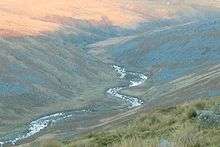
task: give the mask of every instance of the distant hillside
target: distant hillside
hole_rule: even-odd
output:
[[[5,38],[0,38],[0,78],[0,121],[0,136],[6,131],[14,130],[22,126],[24,122],[30,121],[31,118],[47,113],[56,111],[75,109],[86,105],[91,105],[99,99],[103,99],[105,89],[114,83],[113,79],[115,75],[112,69],[106,64],[88,54],[84,49],[80,48],[84,43],[92,42],[112,36],[114,29],[105,31],[100,28],[97,32],[95,27],[88,23],[78,22],[82,24],[81,27],[75,28],[74,27],[71,33],[70,25],[61,31],[51,34],[44,35],[39,37]],[[66,29],[70,30],[68,33]],[[80,36],[82,37],[80,41]]]
[[[92,44],[88,45],[89,53],[108,63],[116,63],[124,66],[131,71],[139,71],[148,75],[148,82],[138,88],[134,88],[133,90],[125,91],[125,93],[142,97],[146,100],[146,106],[151,105],[151,103],[158,104],[163,100],[163,104],[186,100],[192,100],[193,98],[219,96],[219,86],[220,74],[219,70],[220,58],[219,42],[220,36],[220,15],[219,11],[212,11],[209,9],[200,8],[196,9],[202,13],[194,15],[197,15],[190,18],[184,14],[181,16],[182,20],[180,20],[178,16],[176,19],[155,21],[142,24],[136,31],[135,33],[125,36],[112,38]]]
[[[15,136],[26,129],[28,123],[42,116],[59,112],[73,111],[85,108],[92,108],[91,114],[86,112],[83,116],[78,115],[67,121],[62,121],[56,126],[51,125],[30,138],[30,142],[41,135],[51,135],[55,138],[65,139],[77,136],[92,130],[90,126],[101,123],[108,124],[108,120],[119,116],[137,113],[136,109],[130,110],[115,98],[109,97],[105,90],[117,86],[123,86],[130,81],[129,76],[125,77],[126,80],[118,78],[117,74],[112,67],[112,64],[120,65],[128,71],[145,74],[148,79],[141,85],[120,91],[123,95],[135,96],[143,100],[143,111],[148,111],[156,107],[172,106],[181,103],[203,98],[210,99],[220,95],[220,18],[220,1],[194,0],[196,1],[183,0],[89,0],[0,0],[0,115],[0,138],[5,137],[4,141]],[[188,114],[185,106],[180,106],[170,113],[175,114],[183,109],[182,115]],[[192,118],[181,118],[179,114],[177,122],[187,120],[186,125],[194,123]],[[161,121],[165,115],[155,110],[152,115],[161,114]],[[99,140],[102,136],[98,135],[90,138]],[[104,132],[103,139],[109,139]],[[160,131],[164,131],[164,127],[159,127]],[[90,128],[84,132],[83,127]],[[118,142],[123,143],[122,137]],[[115,135],[109,137],[111,141]],[[147,124],[151,121],[146,118]],[[160,121],[160,125],[166,125]],[[165,137],[164,143],[168,141]]]
[[[123,26],[125,27],[132,26],[142,21],[147,19],[164,18],[170,17],[171,14],[167,11],[167,6],[158,2],[146,1],[138,0],[112,0],[111,2],[107,0],[89,0],[91,1],[83,0],[80,1],[76,0],[64,0],[66,1],[56,0],[51,1],[45,0],[2,0],[0,3],[0,13],[2,14],[0,17],[1,20],[0,25],[0,36],[10,37],[29,36],[37,36],[46,32],[53,32],[62,28],[63,24],[71,22],[75,19],[97,23],[112,25]],[[147,7],[149,9],[144,9]],[[146,14],[146,16],[142,15]]]

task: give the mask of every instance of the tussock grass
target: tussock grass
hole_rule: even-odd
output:
[[[80,146],[103,147],[103,146],[110,147],[143,147],[172,146],[189,147],[214,146],[218,146],[220,143],[220,128],[217,126],[213,126],[203,127],[200,123],[197,118],[197,111],[202,110],[210,110],[218,106],[220,98],[216,98],[212,100],[198,100],[193,102],[175,106],[173,107],[162,108],[156,109],[150,112],[140,114],[137,119],[130,123],[115,129],[104,132],[98,132],[94,134],[90,134],[85,138],[72,143],[67,146],[70,147],[77,147],[80,143]]]
[[[40,145],[40,147],[62,147],[63,146],[60,142],[53,140],[47,140],[43,141]]]
[[[220,126],[209,126],[204,127],[200,122],[197,117],[197,111],[202,110],[216,110],[216,107],[219,107],[220,97],[214,99],[210,100],[201,100],[183,104],[172,107],[162,108],[153,110],[150,112],[146,112],[141,114],[134,120],[125,125],[107,131],[91,133],[84,137],[80,139],[72,141],[70,143],[60,146],[71,147],[150,147],[167,146],[190,147],[217,147],[220,143]],[[50,143],[43,146],[44,147],[52,147],[49,145],[54,145],[53,147],[57,147],[57,142],[48,142]]]

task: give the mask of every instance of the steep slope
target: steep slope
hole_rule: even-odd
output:
[[[216,96],[220,95],[220,49],[220,10],[211,6],[199,6],[194,3],[193,6],[187,7],[188,12],[179,11],[175,19],[162,19],[157,21],[153,21],[140,24],[134,33],[120,37],[110,38],[87,46],[89,53],[106,62],[122,65],[131,71],[138,71],[148,76],[148,81],[136,88],[124,90],[123,94],[135,96],[141,98],[144,102],[144,110],[147,111],[156,107],[163,107],[191,101],[195,99],[211,99]],[[129,134],[124,136],[129,130],[124,130],[122,134],[118,134],[111,130],[105,134],[95,135],[88,139],[76,141],[72,146],[80,144],[101,145],[107,144],[112,141],[113,146],[128,146],[140,143],[140,146],[151,146],[152,142],[143,141],[141,136],[136,136],[135,133],[145,128],[140,123],[140,128],[136,128]],[[181,138],[180,142],[176,141],[171,144],[177,143],[179,147],[183,144],[203,144],[203,142],[196,142],[200,138],[187,136],[190,134],[190,128],[188,133],[183,130],[176,134]],[[153,146],[163,143],[170,144],[170,142],[163,138],[153,140]],[[149,140],[153,136],[158,137],[160,133],[155,135],[153,130],[152,135],[148,136],[149,128],[143,130],[145,137]],[[219,136],[219,130],[215,127],[210,129],[210,135],[214,135]],[[125,138],[134,134],[134,141],[120,139],[121,135]],[[123,121],[116,121],[110,128],[117,127],[118,123],[123,123]],[[152,115],[150,112],[146,119],[150,119]],[[161,129],[166,131],[166,126],[162,126]],[[214,147],[217,143],[217,139],[213,145]],[[175,128],[170,130],[175,132]],[[217,7],[220,5],[214,5]]]
[[[54,125],[43,133],[59,132],[64,138],[72,135],[77,126],[86,126],[113,114],[126,110],[119,102],[106,96],[106,90],[118,84],[125,85],[126,81],[118,79],[110,64],[120,65],[135,73],[145,73],[148,77],[147,82],[141,85],[120,91],[125,95],[130,95],[142,98],[146,109],[159,105],[170,105],[174,103],[191,100],[195,98],[212,97],[220,94],[219,83],[220,76],[219,67],[220,61],[219,38],[220,26],[219,1],[208,2],[204,0],[200,1],[158,0],[154,1],[148,0],[115,0],[111,1],[105,0],[80,1],[74,0],[56,0],[52,1],[44,0],[2,0],[0,4],[1,21],[0,26],[0,137],[12,131],[17,133],[25,127],[25,123],[29,122],[38,117],[57,112],[98,105],[98,111],[86,114],[86,118],[79,116],[64,123],[59,123],[60,132]]]
[[[103,99],[105,89],[111,85],[114,76],[113,71],[109,66],[89,55],[81,48],[77,47],[78,42],[74,40],[76,35],[78,32],[82,37],[82,33],[86,36],[95,36],[92,38],[98,40],[112,35],[107,32],[99,33],[96,34],[92,29],[85,31],[85,29],[80,28],[72,30],[75,34],[69,32],[67,34],[64,27],[63,30],[55,33],[37,37],[7,38],[1,38],[0,43],[0,68],[1,72],[0,91],[0,106],[1,134],[11,130],[16,130],[16,126],[22,127],[25,121],[26,122],[37,116],[57,111],[73,109],[92,104],[94,100]]]
[[[130,1],[116,0],[110,2],[106,0],[94,0],[89,2],[85,1],[65,0],[66,1],[56,0],[52,1],[42,0],[23,0],[19,1],[13,0],[4,0],[0,2],[1,23],[0,24],[0,85],[0,136],[4,136],[4,134],[12,130],[17,131],[23,128],[24,124],[39,116],[63,110],[69,110],[84,106],[93,105],[95,101],[106,101],[105,90],[113,85],[116,81],[114,77],[115,75],[109,65],[89,55],[85,49],[86,45],[110,38],[128,35],[135,31],[129,28],[134,26],[138,23],[149,19],[168,18],[174,15],[167,11],[167,6],[158,2],[128,0]],[[150,14],[143,17],[143,14]],[[146,5],[150,9],[145,9]]]
[[[136,94],[137,96],[144,97],[148,107],[154,98],[158,100],[154,103],[159,105],[162,98],[164,105],[168,99],[167,103],[188,100],[199,97],[214,96],[219,95],[219,80],[220,76],[219,72],[220,56],[219,44],[220,34],[219,36],[220,28],[220,15],[219,11],[197,7],[194,10],[202,13],[198,14],[190,11],[190,13],[196,14],[192,17],[188,17],[188,12],[183,13],[181,12],[175,19],[155,21],[143,24],[136,30],[137,32],[128,36],[112,38],[93,44],[88,45],[89,53],[108,63],[116,63],[124,66],[132,71],[136,70],[147,74],[149,78],[148,83],[137,88],[131,91],[124,91],[128,94]],[[179,19],[181,16],[182,20]]]

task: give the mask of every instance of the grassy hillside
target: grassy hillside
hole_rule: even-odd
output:
[[[145,85],[139,86],[138,88],[130,89],[124,92],[129,95],[135,95],[144,99],[147,108],[153,104],[158,105],[167,103],[167,104],[199,98],[217,96],[220,94],[219,84],[220,74],[219,70],[220,58],[219,42],[220,36],[220,14],[218,10],[212,10],[205,7],[200,7],[196,6],[191,9],[196,11],[182,12],[174,19],[166,19],[144,23],[140,25],[136,32],[127,36],[112,38],[92,44],[88,45],[91,54],[108,63],[116,63],[120,65],[124,65],[128,70],[135,71],[135,70],[146,74],[149,78]]]
[[[75,140],[68,143],[63,143],[51,140],[46,140],[39,142],[32,143],[32,144],[28,146],[53,147],[86,147],[84,146],[93,147],[101,147],[105,146],[112,147],[130,147],[135,146],[139,147],[152,146],[177,146],[200,147],[217,147],[220,143],[220,110],[219,112],[220,97],[216,97],[211,99],[199,100],[175,106],[166,107],[162,108],[156,108],[149,112],[143,112],[139,114],[129,121],[124,123],[119,126],[115,126],[112,128],[101,132],[97,131]]]
[[[26,124],[35,118],[56,112],[74,110],[79,108],[90,107],[94,108],[93,112],[82,115],[78,114],[72,118],[50,126],[32,138],[47,134],[52,134],[61,139],[71,138],[75,135],[79,135],[82,128],[102,122],[104,118],[112,117],[120,112],[128,109],[123,106],[117,100],[108,98],[105,93],[106,89],[124,84],[117,77],[110,64],[116,64],[124,67],[129,71],[139,72],[148,76],[148,80],[144,84],[137,87],[126,89],[122,91],[125,95],[136,96],[144,101],[143,109],[150,110],[156,107],[162,107],[199,99],[214,97],[220,95],[220,19],[219,2],[215,1],[211,2],[204,0],[200,1],[158,0],[111,0],[94,0],[90,2],[73,0],[60,1],[36,0],[1,0],[0,5],[1,20],[0,25],[0,138],[11,132],[15,133],[23,129]],[[214,108],[218,98],[214,102],[206,101],[189,103],[170,108],[154,110],[140,116],[126,128],[113,129],[114,131],[93,134],[81,140],[65,145],[70,146],[78,145],[99,146],[107,145],[112,146],[125,146],[140,143],[140,146],[159,144],[165,145],[167,144],[201,146],[218,144],[216,134],[219,128],[207,127],[203,128],[197,118],[197,111]],[[211,114],[219,112],[212,110],[206,113]],[[208,134],[203,134],[201,139],[199,135],[204,132]],[[27,8],[23,9],[24,2]],[[51,146],[56,146],[56,142]]]
[[[128,36],[124,36],[124,41],[117,43],[113,41],[122,39],[120,38],[115,38],[107,40],[104,42],[99,42],[88,46],[90,49],[92,54],[103,60],[108,59],[107,62],[116,62],[121,64],[132,70],[136,70],[145,72],[149,72],[156,82],[167,82],[187,74],[198,71],[207,66],[215,65],[219,63],[219,51],[218,49],[219,45],[218,38],[219,40],[220,13],[207,10],[200,10],[201,13],[207,13],[211,15],[196,15],[198,18],[189,18],[183,17],[181,21],[179,18],[168,20],[163,20],[150,22],[140,25],[140,28],[132,35]]]
[[[114,27],[110,28],[105,32],[100,26],[99,30],[89,23],[83,22],[81,21],[76,24],[68,25],[58,32],[37,37],[4,38],[0,38],[0,73],[1,77],[0,82],[0,136],[11,130],[15,131],[32,119],[41,115],[64,110],[70,110],[85,106],[93,105],[95,101],[105,101],[105,89],[116,83],[115,79],[116,75],[110,67],[110,66],[95,58],[90,55],[83,49],[79,47],[81,45],[110,37],[112,34],[121,34],[116,32]],[[79,23],[81,23],[79,28]]]

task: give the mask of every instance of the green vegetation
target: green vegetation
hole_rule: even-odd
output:
[[[218,146],[220,143],[220,129],[219,125],[215,125],[215,126],[207,124],[206,125],[198,119],[198,111],[203,110],[215,111],[220,101],[219,97],[212,100],[206,100],[194,101],[194,102],[167,108],[161,109],[156,109],[151,112],[140,114],[137,119],[125,126],[122,126],[118,128],[104,132],[100,132],[91,134],[80,140],[74,141],[66,146],[70,147],[85,146],[100,147],[104,146],[121,147],[131,147],[135,145],[136,147],[153,146],[157,146],[160,144],[178,146],[188,146],[192,147],[209,146]]]
[[[220,143],[220,120],[214,120],[218,122],[211,126],[210,121],[202,120],[199,116],[204,111],[210,111],[214,115],[219,116],[220,110],[219,112],[220,97],[215,98],[203,100],[199,100],[175,106],[164,108],[157,108],[149,112],[144,112],[140,114],[132,121],[110,130],[99,132],[91,133],[79,139],[71,141],[70,142],[61,144],[60,142],[49,140],[32,143],[31,147],[97,147],[147,147],[145,146],[154,147],[159,145],[163,146],[194,147],[206,147],[210,146],[213,147],[217,147]],[[205,117],[211,119],[211,116]]]

